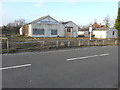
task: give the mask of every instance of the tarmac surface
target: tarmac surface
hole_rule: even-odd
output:
[[[12,54],[6,54],[2,55],[2,68],[0,68],[2,72],[2,84],[3,88],[116,88],[118,84],[118,47],[116,46],[104,46],[102,47],[96,47],[72,49],[65,50],[61,50],[41,52],[28,53]]]

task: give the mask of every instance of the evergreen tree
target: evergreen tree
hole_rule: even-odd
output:
[[[115,27],[118,31],[118,36],[120,36],[120,8],[118,8],[118,14],[114,27],[115,25]]]

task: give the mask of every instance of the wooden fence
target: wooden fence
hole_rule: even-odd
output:
[[[103,46],[114,45],[118,45],[118,40],[61,40],[57,41],[59,40],[49,41],[37,41],[21,42],[9,42],[6,38],[6,41],[2,42],[2,50],[5,51],[9,52],[10,51],[36,51],[47,50],[54,49],[67,48],[78,47],[93,46]]]

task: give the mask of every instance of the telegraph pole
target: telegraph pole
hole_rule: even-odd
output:
[[[89,28],[90,36],[90,40],[92,40],[92,25],[90,25]]]

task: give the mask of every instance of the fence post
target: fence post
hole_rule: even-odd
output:
[[[78,45],[81,46],[80,40]]]
[[[90,40],[88,40],[88,47],[90,44]]]
[[[46,48],[44,47],[45,45],[45,41],[43,41],[43,50]]]
[[[56,46],[59,47],[59,43],[60,42],[56,41]]]
[[[103,47],[105,44],[103,39],[103,41]]]
[[[68,41],[68,48],[70,45],[70,41]]]
[[[97,41],[96,39],[95,45],[97,45]]]
[[[117,40],[115,40],[115,45],[117,45]]]
[[[9,50],[9,42],[7,38],[7,50]]]

